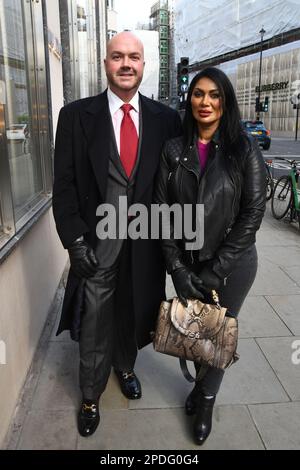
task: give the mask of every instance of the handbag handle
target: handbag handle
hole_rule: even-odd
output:
[[[194,378],[188,370],[186,358],[180,357],[179,360],[181,370],[185,379],[191,383],[195,383],[196,381],[197,376],[199,381],[205,374],[208,368],[208,366],[206,365],[202,365],[199,374],[197,374]],[[212,298],[218,308],[221,309],[221,307],[219,301],[219,296],[216,290],[212,290],[211,292]]]
[[[196,378],[192,376],[188,369],[186,359],[182,357],[179,358],[180,367],[184,377],[186,378],[186,380],[192,383],[194,383]]]
[[[215,291],[217,290],[212,290],[211,292],[212,298],[218,308],[221,309],[221,307],[219,301],[219,296],[217,292]]]
[[[207,371],[209,367],[208,365],[204,364],[201,365],[198,374],[195,374],[195,377],[192,376],[188,369],[186,358],[180,357],[179,360],[181,370],[185,379],[191,383],[195,383],[197,378],[198,382],[199,381],[203,378]]]

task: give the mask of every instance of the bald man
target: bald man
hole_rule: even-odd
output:
[[[71,338],[79,340],[80,360],[79,374],[82,400],[78,415],[78,431],[84,437],[94,433],[100,421],[98,401],[105,388],[113,365],[123,394],[129,399],[139,399],[142,394],[141,385],[134,371],[137,351],[151,341],[150,332],[154,329],[157,314],[161,300],[165,297],[165,270],[158,239],[132,237],[117,224],[114,230],[108,230],[106,225],[124,215],[127,226],[133,221],[124,208],[138,202],[150,212],[153,192],[153,185],[163,144],[168,139],[181,134],[181,123],[178,113],[164,105],[149,99],[139,93],[138,89],[142,80],[145,62],[143,46],[140,40],[130,32],[123,32],[113,37],[108,44],[105,66],[109,86],[105,92],[99,95],[74,102],[61,109],[56,135],[53,198],[53,209],[58,233],[63,245],[69,252],[70,268],[58,334],[67,329],[71,330]],[[116,216],[106,220],[104,208],[113,208]]]

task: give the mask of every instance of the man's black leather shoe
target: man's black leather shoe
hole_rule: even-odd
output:
[[[96,403],[90,400],[83,400],[81,407],[78,414],[78,431],[81,436],[87,437],[93,434],[97,428],[100,420],[99,409],[98,403]]]
[[[141,398],[142,394],[141,385],[139,380],[136,376],[134,372],[127,372],[115,370],[116,375],[118,379],[122,393],[129,399],[137,399]]]
[[[212,423],[212,419],[213,409],[216,397],[212,396],[208,397],[201,394],[197,399],[197,414],[194,423],[194,437],[196,444],[201,445],[205,442],[211,431]]]

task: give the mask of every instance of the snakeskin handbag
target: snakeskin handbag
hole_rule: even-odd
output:
[[[222,369],[225,369],[238,360],[239,356],[236,351],[237,347],[238,333],[238,326],[237,319],[226,315],[227,309],[220,306],[218,296],[216,292],[212,290],[212,296],[215,304],[207,304],[203,303],[199,300],[188,300],[188,305],[186,308],[176,296],[172,301],[163,301],[160,306],[156,330],[153,343],[154,349],[159,352],[180,358],[181,368],[185,367],[187,372],[185,360],[193,361],[205,366],[211,366]],[[186,375],[186,373],[182,370],[187,379],[191,381]]]

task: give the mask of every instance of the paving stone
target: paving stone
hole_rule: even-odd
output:
[[[33,399],[32,409],[59,410],[72,409],[77,408],[80,400],[80,396],[78,380],[78,366],[79,362],[78,355],[78,345],[73,342],[69,344],[64,342],[50,342],[41,372],[37,387]]]
[[[250,404],[257,403],[286,402],[290,400],[261,350],[253,339],[239,339],[238,350],[240,354],[240,360],[226,371],[224,377],[217,399],[218,404]],[[277,341],[276,337],[273,341]]]
[[[239,314],[239,338],[256,337],[279,336],[290,336],[291,332],[267,301],[263,296],[248,296],[245,301]]]
[[[300,400],[300,337],[294,337],[287,338],[265,338],[257,339],[257,342],[262,350],[284,388],[292,400]]]
[[[300,335],[300,295],[284,295],[280,296],[267,296],[266,298],[272,306],[279,316],[294,335]]]
[[[300,286],[300,267],[298,266],[294,266],[296,267],[287,267],[283,268],[283,271],[287,273],[290,278],[299,286]]]
[[[260,249],[258,253],[259,257],[259,263],[257,275],[253,285],[250,290],[249,295],[253,296],[264,295],[264,296],[271,295],[291,295],[300,294],[300,287],[293,281],[290,278],[281,268],[272,262],[265,259],[260,259]]]
[[[264,442],[267,449],[272,450],[299,450],[300,446],[300,435],[299,431],[300,415],[300,402],[294,402],[292,403],[265,404],[251,405],[250,404],[249,409],[255,423]]]
[[[129,405],[130,409],[152,408],[179,407],[183,406],[186,397],[189,393],[192,387],[183,376],[181,372],[178,359],[158,352],[154,351],[153,346],[150,345],[139,352],[138,359],[135,367],[135,371],[141,382],[143,393],[142,398],[138,400],[130,400]],[[189,363],[190,370],[194,374],[194,369],[193,364]]]
[[[18,450],[72,450],[76,448],[77,437],[76,416],[73,410],[64,411],[34,410],[31,410],[26,418],[19,444],[18,445]]]

